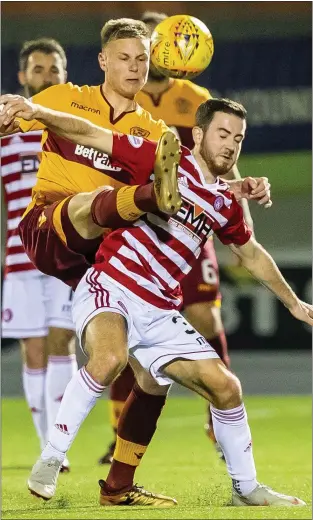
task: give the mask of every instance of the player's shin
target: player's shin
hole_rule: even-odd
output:
[[[28,405],[31,412],[36,432],[40,441],[41,450],[43,449],[46,443],[47,431],[47,420],[44,394],[46,374],[46,368],[41,368],[33,369],[24,364],[22,376],[24,393]]]
[[[253,455],[251,434],[244,405],[242,404],[234,408],[225,410],[218,409],[211,405],[212,420],[216,439],[223,451],[225,457],[228,472],[233,482],[233,486],[241,495],[247,495],[256,488],[257,484],[256,477],[256,470]]]
[[[98,398],[101,396],[105,387],[96,382],[83,366],[72,378],[65,390],[55,421],[54,425],[49,433],[48,443],[44,449],[41,456],[42,459],[48,459],[55,456],[62,463],[66,453],[74,440],[81,425],[96,403]]]
[[[45,385],[45,398],[47,410],[48,432],[53,428],[56,416],[66,388],[71,379],[77,370],[77,363],[75,354],[70,354],[66,356],[49,355],[48,359],[46,380]]]
[[[148,394],[141,389],[136,382],[133,389],[126,402],[121,416],[119,420],[117,434],[117,441],[112,464],[106,482],[101,481],[101,488],[105,494],[115,493],[122,490],[125,491],[132,487],[134,474],[155,432],[157,426],[157,422],[166,400],[166,396],[154,395]]]

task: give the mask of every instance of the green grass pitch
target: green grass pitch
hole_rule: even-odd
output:
[[[176,497],[179,505],[172,509],[160,509],[128,507],[99,508],[97,479],[106,477],[108,468],[97,466],[96,461],[112,438],[107,416],[107,404],[105,400],[101,401],[86,420],[69,453],[72,469],[70,474],[60,475],[57,493],[54,499],[46,503],[31,496],[26,489],[26,481],[32,466],[38,455],[38,443],[35,436],[30,415],[23,399],[3,399],[2,406],[2,517],[6,519],[44,518],[49,519],[159,519],[202,518],[223,519],[312,518],[311,499],[311,402],[310,396],[292,397],[247,397],[245,402],[253,435],[254,449],[259,481],[283,492],[297,495],[308,503],[308,507],[300,508],[236,508],[228,506],[231,494],[230,483],[223,463],[218,460],[212,446],[205,436],[203,427],[205,406],[202,399],[195,397],[170,397],[159,422],[159,427],[137,473],[136,481],[150,490]]]

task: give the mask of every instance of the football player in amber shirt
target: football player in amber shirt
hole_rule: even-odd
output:
[[[20,228],[25,243],[29,244],[29,252],[35,243],[36,266],[47,274],[54,275],[58,269],[58,278],[75,287],[90,265],[80,252],[92,258],[93,253],[97,250],[104,230],[90,216],[91,205],[99,193],[91,191],[107,185],[120,188],[127,184],[135,184],[127,172],[113,166],[108,156],[88,147],[74,144],[60,137],[35,120],[31,121],[21,120],[0,129],[1,133],[10,133],[20,130],[24,132],[43,128],[42,159],[33,193],[32,201],[29,205]],[[140,107],[133,98],[146,81],[149,67],[149,31],[143,23],[135,20],[122,19],[107,21],[101,32],[101,51],[99,55],[99,66],[105,73],[105,82],[99,86],[75,86],[70,83],[54,86],[34,96],[32,101],[46,107],[73,114],[87,119],[91,122],[113,130],[157,141],[167,128],[163,121],[154,121],[149,113]],[[124,210],[136,218],[141,214],[136,197],[135,185],[128,191],[119,190],[121,214]],[[129,393],[133,385],[132,371],[129,367],[125,372],[130,374]],[[113,427],[117,430],[117,418],[115,411],[112,415]],[[122,407],[119,402],[118,416]]]
[[[80,253],[91,254],[97,250],[98,240],[103,234],[103,228],[90,212],[92,203],[106,185],[119,189],[126,185],[132,185],[132,188],[120,189],[117,195],[118,206],[122,216],[131,219],[137,218],[144,213],[139,206],[135,179],[130,178],[129,173],[113,166],[107,156],[82,145],[76,145],[60,137],[36,121],[17,120],[5,130],[11,132],[18,129],[24,132],[40,129],[44,130],[42,142],[42,158],[32,198],[20,226],[20,230],[36,232],[36,242],[43,250],[50,250],[46,241],[50,241],[51,250],[57,248],[59,259],[54,255],[44,256],[38,251],[36,262],[38,268],[47,274],[54,275],[57,269],[60,278],[74,287],[86,268],[86,261]],[[129,19],[107,21],[101,32],[102,50],[99,54],[99,65],[105,73],[105,82],[99,86],[75,86],[70,83],[54,86],[34,96],[32,101],[43,106],[86,118],[91,122],[107,128],[132,135],[157,140],[168,129],[162,121],[154,121],[149,113],[140,107],[133,98],[146,81],[149,64],[149,31],[143,22]],[[158,208],[162,210],[166,190],[162,191],[162,187],[156,195]],[[33,236],[24,236],[24,245],[34,242]]]

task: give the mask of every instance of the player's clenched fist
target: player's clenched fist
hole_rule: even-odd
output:
[[[24,97],[23,96],[7,94],[0,96],[0,104],[1,108],[0,117],[0,125],[7,126],[13,124],[15,118],[19,117],[28,120],[36,119],[35,118],[37,111],[37,105],[33,103]]]

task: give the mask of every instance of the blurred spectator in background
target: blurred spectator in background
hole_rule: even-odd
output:
[[[65,388],[77,369],[71,308],[72,291],[58,279],[44,275],[35,268],[24,251],[18,231],[18,225],[31,197],[32,188],[35,184],[41,148],[42,131],[35,131],[26,135],[19,133],[1,139],[1,165],[2,179],[7,210],[7,241],[3,287],[2,310],[2,338],[17,338],[20,343],[23,362],[23,371],[22,375],[24,392],[40,442],[41,450],[45,445],[48,431],[53,425]],[[67,62],[64,50],[58,42],[48,37],[25,42],[20,52],[18,78],[27,98],[53,85],[65,83],[67,75],[66,68]],[[69,471],[69,464],[66,458],[60,470]]]

